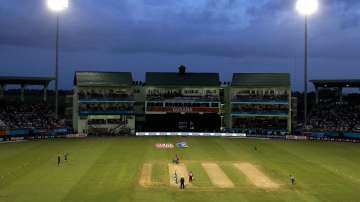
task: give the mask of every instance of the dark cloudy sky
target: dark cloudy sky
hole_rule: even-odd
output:
[[[190,71],[203,72],[220,72],[222,80],[229,81],[233,72],[290,72],[292,76],[292,83],[295,89],[302,89],[303,67],[303,17],[299,16],[294,9],[295,0],[70,0],[70,8],[61,15],[61,33],[60,84],[62,88],[71,88],[74,70],[129,71],[133,72],[134,79],[144,79],[144,71],[176,71],[177,65],[184,64]],[[54,72],[55,15],[47,10],[45,0],[0,0],[0,75],[52,76]],[[322,0],[319,12],[311,17],[309,27],[310,58],[309,67],[310,79],[360,78],[360,0]]]

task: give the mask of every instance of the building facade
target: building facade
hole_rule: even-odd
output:
[[[130,73],[116,72],[76,72],[74,80],[73,113],[73,125],[75,130],[80,133],[95,134],[122,134],[135,133],[135,131],[156,132],[217,132],[227,130],[251,134],[269,134],[284,135],[291,131],[291,90],[289,74],[234,73],[232,82],[220,83],[219,73],[198,73],[186,72],[185,66],[180,66],[178,72],[147,72],[144,83],[140,81],[134,82]]]
[[[226,114],[231,117],[227,119],[229,121],[228,125],[234,130],[250,134],[261,134],[265,135],[276,134],[285,134],[291,131],[291,95],[290,78],[289,74],[279,73],[234,73],[228,99],[230,113]]]
[[[94,135],[109,135],[130,134],[135,132],[134,95],[132,75],[127,72],[76,72],[74,80],[73,111],[73,128],[79,133],[84,133]]]
[[[221,123],[220,110],[221,103],[220,100],[220,85],[218,73],[188,73],[184,66],[180,66],[178,72],[150,72],[146,73],[145,91],[146,95],[145,106],[146,131],[173,131],[177,132],[184,131],[188,132],[193,131],[219,131]]]

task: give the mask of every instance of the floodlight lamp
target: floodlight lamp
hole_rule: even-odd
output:
[[[47,5],[49,9],[55,12],[60,12],[68,8],[69,0],[47,0]]]
[[[318,0],[297,0],[296,6],[296,10],[302,15],[308,16],[313,14],[318,10],[319,4]]]

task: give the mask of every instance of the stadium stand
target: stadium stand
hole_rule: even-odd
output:
[[[347,94],[343,95],[343,88],[353,88],[358,89],[360,86],[360,80],[311,80],[315,88],[314,100],[314,104],[311,108],[308,119],[308,124],[303,128],[317,138],[333,138],[342,139],[346,138],[353,139],[360,139],[360,97],[358,93]]]
[[[21,103],[10,103],[2,102],[0,109],[0,127],[7,129],[20,129],[18,128],[27,129],[52,129],[57,128],[66,127],[64,120],[59,119],[55,119],[52,110],[48,107],[46,103],[31,104]]]
[[[133,82],[131,73],[127,72],[95,72],[81,71],[75,73],[74,82],[73,109],[73,124],[75,131],[92,135],[115,135],[130,134],[135,132],[135,122],[134,103],[135,103]]]
[[[40,138],[50,136],[54,136],[67,134],[69,130],[65,119],[56,119],[54,113],[47,102],[48,84],[55,79],[51,77],[31,77],[9,76],[0,76],[0,136],[5,137],[3,140],[8,139],[29,137],[27,138]],[[42,90],[34,90],[29,87],[31,86],[38,86],[42,87]],[[6,89],[9,85],[12,89]],[[18,88],[15,87],[17,84]]]
[[[325,103],[320,103],[315,106],[311,112],[309,118],[309,126],[312,130],[321,131],[327,131],[350,132],[359,132],[360,126],[360,105],[356,105],[350,104],[346,102],[323,102]]]
[[[203,131],[212,132],[219,131],[221,127],[221,123],[220,108],[221,104],[220,99],[220,82],[218,73],[200,73],[186,72],[186,66],[180,66],[178,72],[147,72],[145,89],[146,93],[145,108],[145,129],[148,131],[163,131],[192,132]]]
[[[360,80],[311,80],[315,88],[315,92],[310,94],[310,102],[308,118],[308,122],[305,127],[303,121],[303,117],[298,120],[301,126],[294,130],[294,134],[299,134],[299,131],[303,131],[305,135],[315,139],[321,139],[339,141],[356,141],[360,140],[360,95],[352,90],[352,93],[348,94],[343,94],[343,88],[352,88],[357,90],[360,86]],[[303,96],[298,94],[297,97],[300,98],[300,106],[303,106]],[[299,117],[303,114],[302,107],[300,107],[298,113]]]
[[[6,92],[6,86],[9,85],[19,85],[20,87],[20,100],[24,102],[24,96],[25,88],[29,86],[42,86],[43,88],[43,101],[47,101],[47,94],[49,83],[55,79],[51,77],[30,77],[10,76],[0,76],[0,97],[1,99],[4,95],[5,90]]]
[[[236,132],[244,132],[248,134],[288,134],[291,130],[291,100],[290,75],[283,73],[235,73],[233,76],[230,95],[231,99],[229,104],[230,106],[230,114],[231,118],[228,120],[232,130]]]
[[[111,135],[133,134],[135,131],[154,132],[221,132],[240,133],[250,135],[283,136],[290,134],[297,134],[322,138],[340,138],[360,139],[360,94],[348,95],[342,93],[342,89],[351,87],[358,88],[360,84],[360,80],[313,80],[315,91],[309,94],[310,101],[308,123],[305,127],[300,117],[296,120],[302,114],[303,94],[291,92],[290,75],[282,73],[235,73],[231,82],[220,83],[218,73],[198,73],[186,72],[185,66],[180,66],[178,72],[146,72],[146,83],[132,80],[131,72],[75,72],[73,94],[69,97],[71,101],[69,110],[72,114],[72,121],[75,132],[80,134]],[[47,87],[52,78],[28,77],[0,77],[2,96],[0,100],[0,136],[17,136],[40,133],[46,135],[67,131],[70,124],[63,119],[55,119],[52,109],[47,103]],[[24,88],[30,85],[39,85],[44,87],[33,95]],[[5,90],[5,86],[19,84],[21,89],[14,92]],[[30,102],[31,99],[24,101],[25,94],[43,101]],[[15,97],[16,102],[3,99],[5,91],[7,96]],[[325,93],[324,89],[330,89],[331,93]],[[299,124],[292,125],[295,121]]]

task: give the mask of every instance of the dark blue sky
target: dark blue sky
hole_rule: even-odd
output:
[[[190,71],[205,72],[220,72],[222,80],[229,81],[233,72],[290,72],[292,76],[292,83],[295,89],[302,89],[303,67],[303,17],[299,16],[294,9],[295,0],[90,0],[70,0],[70,8],[62,14],[61,21],[60,87],[71,88],[74,70],[131,71],[135,79],[143,79],[145,71],[176,71],[178,65],[185,64]],[[0,0],[0,75],[52,76],[54,71],[55,15],[47,10],[45,0]],[[322,0],[319,12],[311,17],[309,26],[310,44],[309,78],[317,79],[360,78],[360,0]]]

